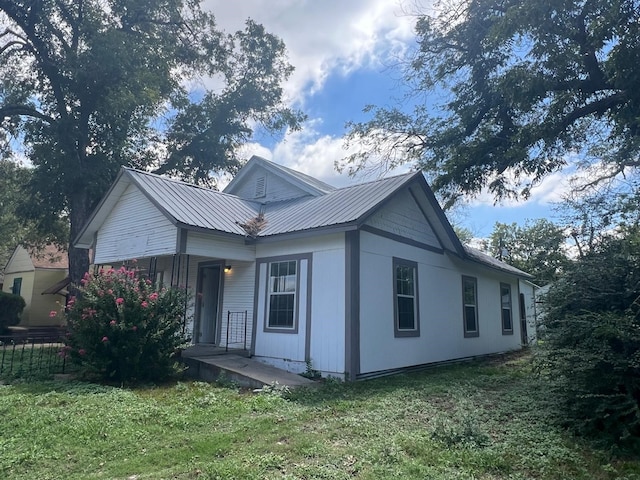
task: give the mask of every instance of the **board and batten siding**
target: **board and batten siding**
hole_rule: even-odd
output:
[[[125,260],[173,254],[176,250],[177,228],[153,204],[136,186],[130,185],[122,195],[98,231],[96,242],[94,264],[107,264]]]
[[[321,372],[325,375],[343,376],[345,369],[344,361],[345,357],[345,238],[343,233],[339,233],[283,242],[258,244],[256,248],[256,254],[259,259],[267,258],[267,262],[257,263],[259,283],[257,293],[255,357],[259,360],[298,373],[304,372],[307,366],[305,361],[309,360],[312,368]],[[300,279],[306,279],[307,268],[311,268],[310,289],[305,287],[302,281],[300,289],[305,298],[300,304],[299,311],[301,316],[297,334],[283,334],[264,331],[268,267],[268,258],[286,259],[290,255],[310,255],[311,263],[306,267],[306,260],[301,261]],[[310,302],[310,328],[308,340],[306,336],[306,302]],[[305,344],[307,340],[309,351],[305,353]]]
[[[360,266],[360,368],[361,374],[512,350],[520,347],[520,330],[514,313],[514,334],[502,335],[500,309],[500,282],[509,283],[512,287],[512,304],[517,305],[517,281],[515,277],[499,274],[467,262],[456,262],[449,256],[402,243],[367,232],[362,232],[360,240],[361,253]],[[395,337],[394,328],[393,261],[394,257],[417,263],[420,334],[416,337]],[[470,338],[464,337],[462,298],[462,275],[477,277],[478,293],[479,336]]]
[[[372,215],[364,224],[368,226],[395,235],[437,248],[442,248],[441,244],[428,221],[409,191],[405,189],[399,192],[391,202]]]

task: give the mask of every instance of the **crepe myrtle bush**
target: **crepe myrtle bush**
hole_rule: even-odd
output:
[[[120,384],[164,380],[180,371],[175,356],[186,343],[182,330],[188,293],[175,289],[156,289],[150,280],[141,275],[138,269],[129,269],[123,266],[119,269],[102,269],[96,275],[85,274],[81,282],[78,296],[69,299],[66,314],[69,331],[68,341],[62,353],[80,366],[80,371],[87,377]]]

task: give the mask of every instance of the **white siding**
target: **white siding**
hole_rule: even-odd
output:
[[[537,339],[537,317],[538,315],[536,301],[536,293],[534,285],[532,283],[519,280],[519,293],[523,294],[525,303],[525,310],[527,326],[527,339],[528,343],[535,343]],[[519,304],[516,303],[516,317],[519,321],[520,315]]]
[[[409,239],[438,248],[442,248],[432,228],[408,190],[404,189],[392,201],[370,217],[365,223],[370,226],[398,236]]]
[[[344,372],[345,346],[345,269],[344,264],[345,254],[344,233],[285,242],[258,244],[256,254],[257,258],[281,257],[285,258],[289,255],[312,254],[310,292],[305,283],[307,277],[306,260],[301,261],[300,278],[300,286],[299,325],[297,334],[289,334],[265,332],[267,263],[260,263],[257,309],[256,314],[256,336],[255,355],[260,360],[291,371],[302,372],[306,369],[305,356],[307,302],[311,302],[309,359],[313,368],[320,371],[324,374],[342,376]]]
[[[514,316],[514,334],[502,335],[500,308],[500,282],[509,283],[512,287],[513,305],[517,305],[517,282],[515,278],[499,274],[467,262],[456,261],[445,255],[427,251],[368,233],[361,233],[361,259],[360,282],[361,291],[360,318],[360,349],[361,373],[366,373],[511,350],[520,348],[520,327]],[[418,263],[418,294],[420,321],[420,336],[396,338],[394,334],[393,291],[393,256]],[[478,309],[479,337],[464,338],[462,302],[462,275],[477,277],[478,286]]]
[[[253,261],[255,258],[255,246],[245,244],[244,238],[240,237],[236,238],[232,238],[225,236],[190,231],[188,231],[186,253],[196,255],[207,257],[211,259],[221,259],[245,261]]]
[[[131,259],[172,254],[176,251],[177,229],[144,195],[136,186],[130,185],[125,191],[98,231],[96,242],[94,264],[106,264]]]
[[[247,334],[246,343],[247,349],[251,349],[251,341],[253,312],[254,296],[255,272],[255,262],[246,262],[242,263],[230,263],[232,268],[230,272],[224,272],[222,310],[220,329],[220,345],[226,346],[227,320],[228,312],[247,312]],[[230,348],[242,348],[242,345],[230,344]]]
[[[241,198],[260,201],[261,202],[269,202],[300,197],[309,194],[276,175],[261,168],[255,168],[250,174],[243,178],[240,183],[234,186],[233,194]],[[265,195],[256,197],[256,188],[257,182],[263,177],[265,184]]]

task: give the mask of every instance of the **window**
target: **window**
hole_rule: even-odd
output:
[[[279,329],[294,329],[295,325],[295,306],[297,282],[297,261],[284,261],[269,264],[268,317],[268,327]]]
[[[400,337],[419,336],[418,296],[417,271],[417,263],[395,258],[393,260],[394,282],[394,333],[396,337]]]
[[[511,291],[511,285],[503,283],[500,284],[501,308],[502,330],[503,335],[506,334],[513,334],[512,308]]]
[[[23,278],[19,277],[18,278],[14,278],[12,289],[12,293],[15,295],[20,295],[21,293],[21,289],[22,279]]]
[[[477,279],[473,277],[462,276],[463,302],[464,328],[464,337],[475,337],[479,336],[477,302]]]

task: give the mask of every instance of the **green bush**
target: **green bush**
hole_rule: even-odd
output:
[[[0,333],[5,332],[9,326],[17,325],[20,321],[21,315],[26,305],[25,301],[21,296],[0,291]]]
[[[640,447],[640,234],[635,230],[626,232],[625,238],[610,238],[583,258],[576,261],[563,278],[552,287],[545,300],[546,305],[542,331],[541,361],[546,370],[556,381],[557,391],[563,400],[568,423],[581,433],[595,437],[608,443],[635,449]]]
[[[79,364],[81,373],[107,381],[123,383],[163,380],[179,371],[175,356],[186,341],[182,333],[186,302],[185,293],[174,289],[155,290],[149,280],[141,276],[137,270],[123,267],[118,270],[101,270],[96,276],[84,275],[77,299],[71,298],[68,305],[67,316],[69,339],[63,353]]]

